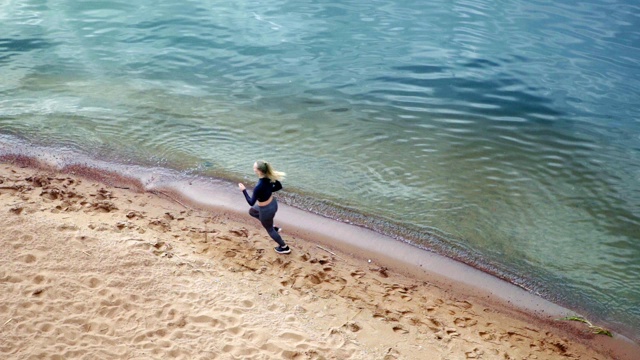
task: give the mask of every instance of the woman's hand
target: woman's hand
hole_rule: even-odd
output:
[[[238,183],[238,186],[241,191],[244,191],[246,188],[244,184],[242,183]]]

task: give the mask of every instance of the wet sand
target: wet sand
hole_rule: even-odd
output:
[[[8,359],[55,359],[88,358],[119,359],[619,359],[636,359],[639,347],[621,336],[609,337],[591,334],[584,324],[554,320],[566,310],[477,271],[404,245],[392,253],[386,250],[398,243],[366,230],[309,214],[283,205],[276,219],[284,228],[283,236],[294,250],[289,256],[274,253],[274,245],[257,221],[245,214],[247,207],[241,194],[222,189],[204,194],[200,183],[181,184],[127,181],[115,174],[93,173],[85,168],[37,169],[34,162],[25,160],[0,165],[0,205],[3,210],[0,261],[0,357]]]

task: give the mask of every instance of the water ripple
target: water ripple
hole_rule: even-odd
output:
[[[0,5],[3,34],[0,40],[0,95],[0,131],[38,143],[68,147],[111,160],[147,163],[232,178],[246,175],[248,159],[267,157],[289,171],[288,188],[306,196],[305,205],[320,211],[342,211],[342,217],[358,217],[417,243],[483,267],[564,302],[622,323],[627,311],[640,329],[640,316],[628,307],[640,299],[637,260],[640,250],[640,194],[637,183],[640,172],[640,108],[636,104],[640,89],[640,6],[629,1],[557,3],[540,0],[499,3],[482,0],[432,1],[272,2],[213,4],[199,0],[184,2],[134,2],[10,2]]]

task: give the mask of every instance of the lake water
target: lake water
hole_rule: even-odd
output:
[[[287,173],[285,202],[338,219],[354,222],[470,264],[569,307],[637,339],[640,329],[640,5],[630,0],[583,1],[569,4],[542,0],[498,2],[478,0],[226,1],[86,1],[0,0],[0,134],[4,140],[75,151],[103,161],[174,169],[184,175],[253,181],[252,162],[265,158]]]

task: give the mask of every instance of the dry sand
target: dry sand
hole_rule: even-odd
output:
[[[145,192],[133,185],[126,189],[71,174],[33,169],[5,163],[0,164],[0,209],[1,215],[0,260],[0,359],[420,359],[633,359],[634,344],[618,349],[620,341],[590,334],[583,326],[539,318],[482,299],[465,295],[431,280],[408,277],[317,244],[313,239],[283,235],[294,251],[289,256],[274,253],[274,243],[254,218],[187,206],[160,193]]]

